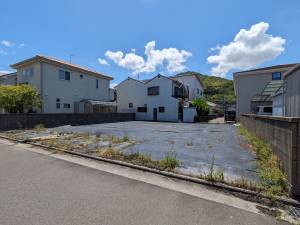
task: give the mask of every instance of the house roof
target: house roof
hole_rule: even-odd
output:
[[[298,64],[297,64],[292,68],[285,73],[283,75],[284,80],[285,79],[289,76],[295,72],[300,69],[300,63]]]
[[[284,64],[267,67],[264,67],[255,69],[242,71],[238,72],[235,72],[234,75],[240,75],[244,73],[254,72],[258,72],[268,70],[279,69],[284,68],[293,67],[299,64],[295,63],[292,63],[294,64]]]
[[[16,75],[16,72],[11,72],[13,73],[0,73],[0,77],[9,76]]]
[[[199,75],[191,73],[186,74],[188,73],[181,73],[174,76],[171,76],[171,78],[181,77],[194,76],[197,78],[197,79],[201,84],[203,88],[205,87],[203,82],[199,76]]]
[[[166,78],[175,82],[179,84],[182,84],[183,86],[183,83],[171,77],[166,76],[159,74],[150,79],[140,80],[135,79],[131,77],[129,77],[121,82],[117,85],[116,84],[116,88],[118,86],[125,81],[130,79],[143,84],[146,84],[150,82],[157,77],[161,76],[162,77]]]
[[[284,81],[282,80],[275,80],[277,81],[272,81],[267,84],[263,90],[261,94],[258,94],[253,97],[251,101],[255,102],[256,101],[270,101],[272,96],[281,89],[284,83]]]
[[[37,55],[33,57],[19,62],[12,65],[11,66],[12,68],[17,69],[23,66],[25,66],[34,62],[43,62],[51,64],[65,67],[69,69],[77,71],[91,75],[97,77],[109,80],[112,80],[113,78],[109,76],[103,74],[96,71],[91,70],[87,68],[70,63],[60,60],[50,57],[41,55]]]

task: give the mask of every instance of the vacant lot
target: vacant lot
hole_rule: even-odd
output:
[[[129,153],[140,152],[151,154],[152,158],[159,159],[163,157],[168,153],[175,152],[178,160],[182,163],[179,170],[186,173],[197,174],[205,172],[214,164],[214,169],[224,169],[225,179],[233,179],[243,177],[256,181],[255,164],[255,156],[248,150],[242,147],[243,139],[237,133],[236,126],[225,124],[196,124],[174,123],[151,122],[133,121],[131,122],[125,122],[100,124],[81,126],[65,126],[49,129],[49,130],[63,133],[67,132],[112,135],[121,138],[127,135],[130,140],[134,140],[136,143],[125,148],[122,150]]]

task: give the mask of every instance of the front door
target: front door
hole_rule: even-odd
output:
[[[157,108],[153,108],[153,121],[157,121]]]

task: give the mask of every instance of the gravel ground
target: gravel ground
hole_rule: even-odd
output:
[[[132,122],[124,122],[99,124],[80,126],[65,126],[49,129],[59,132],[77,132],[81,133],[88,132],[92,134],[100,133],[106,135],[113,135],[121,138],[126,134],[131,139],[137,142],[135,145],[128,147],[125,151],[129,153],[140,152],[151,154],[152,158],[159,159],[171,152],[175,152],[181,163],[181,167],[179,170],[186,173],[195,174],[207,172],[213,162],[216,169],[220,169],[224,171],[225,179],[229,180],[243,177],[252,180],[257,180],[257,175],[255,172],[255,156],[248,150],[243,147],[244,140],[237,134],[237,130],[234,125],[226,124],[203,124],[170,123],[158,122],[130,121]]]

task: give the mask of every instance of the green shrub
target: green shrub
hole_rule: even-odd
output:
[[[41,106],[42,101],[40,96],[37,91],[29,85],[19,85],[15,86],[11,85],[7,85],[1,86],[0,84],[0,107],[4,109],[6,112],[11,113],[24,113],[25,110],[32,111],[36,108],[40,108]]]
[[[203,98],[199,97],[201,98],[197,98],[192,101],[192,104],[195,108],[196,106],[197,114],[200,116],[205,116],[209,114],[209,107],[207,103],[204,98]]]

